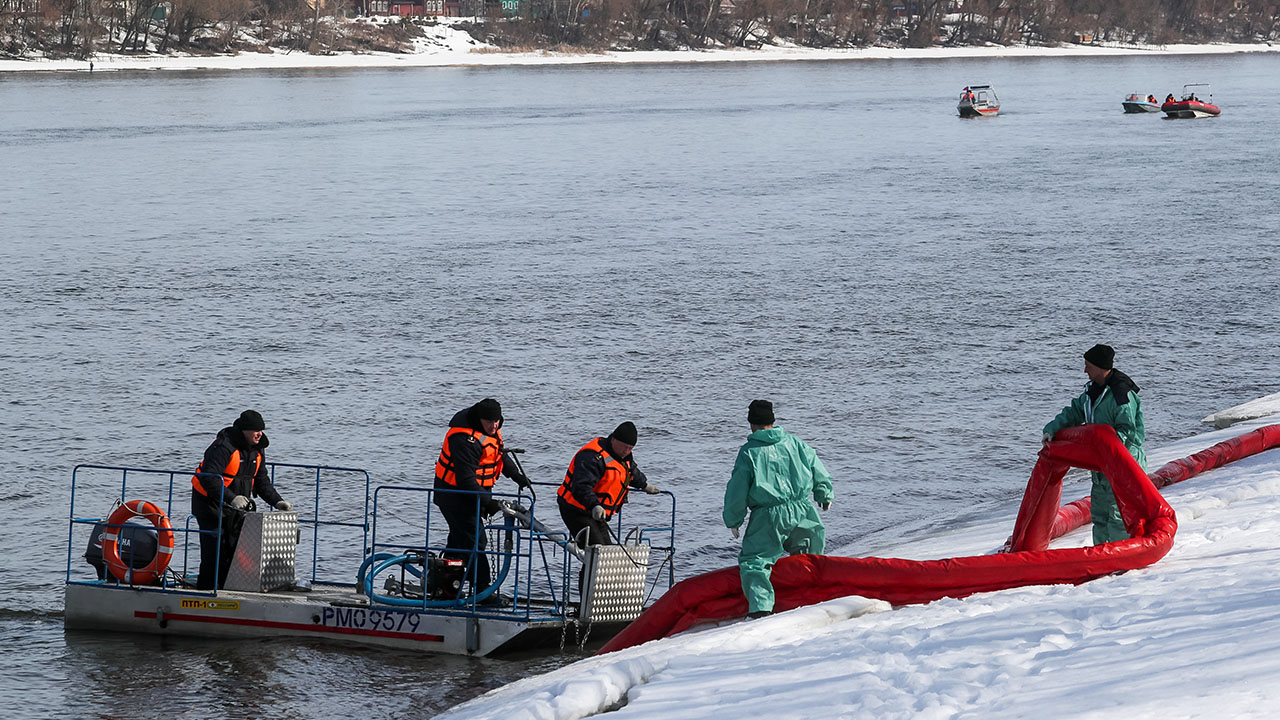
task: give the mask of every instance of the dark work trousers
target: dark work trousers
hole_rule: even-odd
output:
[[[480,524],[479,505],[481,501],[489,499],[478,495],[453,493],[437,491],[435,495],[435,503],[444,517],[449,529],[446,546],[451,549],[444,552],[444,556],[462,560],[468,565],[467,577],[472,583],[472,593],[477,594],[491,584],[489,558],[482,552],[472,552],[471,547],[483,552],[487,546],[487,536]]]
[[[608,545],[613,544],[610,535],[607,521],[597,521],[592,518],[590,513],[569,505],[558,498],[558,505],[562,519],[568,529],[572,540],[576,543],[582,544],[580,534],[584,528],[589,528],[585,542],[589,545]]]
[[[610,535],[607,521],[595,521],[590,514],[568,504],[558,498],[558,504],[561,516],[570,534],[573,541],[581,546],[585,541],[585,545],[608,545],[613,544]],[[585,565],[579,570],[579,597],[583,597],[583,586],[585,579]],[[583,533],[585,527],[587,532]]]
[[[238,538],[243,525],[244,513],[228,508],[222,523],[222,536],[218,536],[220,508],[193,492],[192,511],[201,530],[200,537],[201,560],[196,589],[207,590],[215,590],[215,571],[216,573],[216,587],[220,588],[224,585],[238,542]]]

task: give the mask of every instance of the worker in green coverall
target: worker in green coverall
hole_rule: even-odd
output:
[[[784,554],[822,554],[825,546],[825,529],[809,496],[825,511],[830,507],[833,497],[831,477],[813,449],[800,439],[774,426],[775,419],[770,401],[756,400],[750,403],[747,419],[752,431],[746,443],[740,448],[725,495],[723,519],[735,539],[739,537],[739,529],[750,509],[750,516],[739,556],[742,589],[748,601],[750,617],[760,617],[772,613],[775,600],[770,578],[773,565]]]
[[[1085,370],[1089,380],[1085,391],[1043,428],[1043,441],[1047,444],[1060,429],[1092,423],[1110,425],[1139,465],[1146,469],[1146,455],[1143,446],[1145,435],[1143,414],[1138,393],[1140,389],[1132,379],[1113,367],[1114,351],[1110,346],[1098,344],[1084,354]],[[1129,539],[1110,482],[1100,472],[1092,472],[1091,514],[1094,545]]]

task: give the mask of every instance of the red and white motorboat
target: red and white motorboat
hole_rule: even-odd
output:
[[[1198,118],[1219,116],[1220,108],[1212,103],[1212,94],[1207,83],[1185,84],[1181,100],[1174,100],[1167,98],[1160,108],[1168,118]],[[1207,97],[1207,101],[1200,98],[1201,92]],[[1196,88],[1204,88],[1197,92]]]
[[[1000,104],[993,89],[987,85],[972,85],[964,88],[960,96],[957,108],[959,116],[963,118],[980,117],[988,117],[997,115],[1000,110]]]

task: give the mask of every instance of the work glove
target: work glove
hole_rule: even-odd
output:
[[[648,494],[657,494],[661,491],[655,484],[649,483],[644,487],[644,492]]]
[[[489,517],[501,512],[502,506],[498,500],[491,498],[484,502],[483,512],[486,517]]]
[[[832,502],[828,501],[823,503],[819,506],[822,511],[826,511],[830,509]]]
[[[737,540],[740,536],[740,531],[738,526],[729,528],[732,535],[733,539]]]
[[[1047,444],[1052,441],[1053,436],[1050,433],[1046,432],[1042,434],[1042,444]]]
[[[519,488],[529,489],[531,486],[531,482],[525,473],[518,473],[513,479]]]
[[[241,495],[235,495],[230,502],[230,506],[234,509],[239,510],[243,510],[248,506],[249,502],[248,497]]]
[[[274,505],[277,510],[287,512],[292,510],[292,504],[284,500],[281,500]]]
[[[591,513],[592,518],[597,521],[602,522],[606,521],[607,517],[607,510],[601,505],[597,505],[592,508]]]

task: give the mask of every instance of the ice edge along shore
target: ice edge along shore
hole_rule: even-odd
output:
[[[1130,55],[1191,55],[1280,52],[1280,47],[1267,44],[1191,44],[1160,46],[1108,46],[1074,45],[1056,47],[996,46],[972,47],[817,49],[771,45],[757,50],[737,49],[666,51],[636,51],[566,54],[543,51],[528,53],[502,53],[491,47],[477,44],[461,31],[440,25],[435,35],[419,42],[415,52],[317,55],[282,51],[212,56],[174,55],[142,56],[99,54],[90,61],[62,59],[0,60],[0,72],[98,72],[152,70],[197,71],[331,69],[493,66],[530,66],[669,63],[952,59],[961,58],[1083,57]]]

